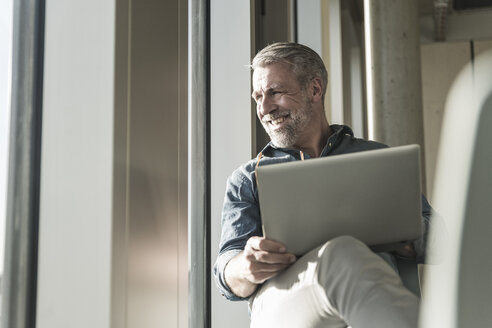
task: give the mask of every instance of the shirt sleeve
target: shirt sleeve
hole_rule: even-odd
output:
[[[253,178],[253,174],[248,174],[243,168],[234,172],[227,182],[226,191],[223,208],[221,221],[222,229],[218,256],[214,266],[213,271],[216,283],[222,294],[229,300],[243,300],[248,299],[236,296],[226,284],[224,276],[224,271],[229,261],[243,250],[248,239],[253,236],[262,236],[260,213]]]
[[[225,268],[229,261],[234,257],[242,251],[240,250],[233,250],[220,254],[217,258],[213,270],[214,275],[216,284],[224,297],[229,300],[234,301],[246,300],[248,298],[242,298],[235,295],[231,290],[226,283],[224,274]]]

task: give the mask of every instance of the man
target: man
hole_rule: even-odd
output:
[[[393,253],[375,254],[359,241],[346,236],[333,239],[298,259],[280,243],[265,239],[262,235],[255,174],[255,166],[355,152],[387,147],[378,143],[355,138],[349,127],[328,124],[324,109],[324,97],[327,85],[327,73],[321,58],[312,50],[305,46],[293,43],[277,43],[266,47],[256,55],[252,62],[253,76],[253,98],[257,105],[257,115],[272,140],[256,158],[243,165],[232,174],[228,181],[222,217],[222,233],[219,254],[214,269],[217,284],[226,298],[233,300],[250,300],[252,327],[368,327],[416,327],[418,314],[418,299],[403,286],[398,276]],[[424,242],[420,240],[397,252],[402,256],[423,258]],[[423,198],[424,226],[427,226],[430,208]]]

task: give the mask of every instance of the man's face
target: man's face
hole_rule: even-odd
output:
[[[293,146],[298,140],[300,136],[304,133],[312,118],[312,105],[307,93],[298,82],[288,64],[280,63],[276,63],[262,67],[256,68],[253,74],[253,91],[252,96],[257,105],[257,114],[264,128],[270,137],[275,146],[284,148]]]

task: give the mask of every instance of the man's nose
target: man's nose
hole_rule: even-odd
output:
[[[258,111],[261,116],[261,117],[266,115],[270,113],[276,109],[277,107],[277,105],[272,101],[271,97],[265,95],[265,96],[262,97],[258,103]]]

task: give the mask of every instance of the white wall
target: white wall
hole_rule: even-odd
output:
[[[251,99],[250,72],[247,66],[250,61],[250,1],[212,0],[211,5],[211,211],[212,223],[211,240],[212,259],[215,263],[220,237],[220,219],[225,190],[226,179],[238,166],[250,159],[251,153]],[[246,302],[231,302],[222,297],[212,280],[212,328],[244,328],[249,327],[248,311]]]
[[[341,4],[340,0],[327,0],[329,16],[322,18],[328,20],[329,28],[328,32],[329,48],[329,63],[324,63],[328,71],[329,80],[328,85],[330,97],[330,109],[331,117],[328,117],[330,123],[339,124],[345,124],[344,111],[343,86],[343,68],[342,45],[342,27]]]
[[[61,1],[47,1],[46,6],[46,18],[42,149],[37,316],[37,328],[71,327],[88,328],[109,327],[110,322],[112,183],[113,128],[113,102],[115,1],[106,1],[89,0],[81,2]]]
[[[365,112],[363,97],[364,97],[363,82],[365,76],[363,74],[363,46],[360,34],[364,34],[362,28],[358,25],[354,21],[349,9],[345,9],[341,11],[342,39],[342,46],[343,86],[342,90],[343,94],[343,123],[349,125],[352,129],[356,137],[363,138],[366,129],[364,117],[364,110]]]
[[[426,156],[427,194],[432,204],[433,187],[435,175],[436,163],[440,138],[442,121],[444,113],[445,103],[451,86],[458,74],[471,59],[470,40],[456,42],[449,42],[429,43],[421,45],[422,88],[424,123],[424,128]],[[474,41],[475,57],[484,50],[492,48],[492,41]]]
[[[423,108],[424,120],[424,129],[426,156],[427,196],[432,197],[433,191],[433,185],[435,174],[435,168],[438,152],[439,140],[446,97],[450,87],[459,72],[470,59],[470,48],[468,42],[457,42],[453,43],[434,43],[421,45],[422,89]]]
[[[321,5],[321,0],[311,0],[309,1],[301,1],[297,3],[297,34],[298,42],[309,47],[315,51],[322,57],[322,28]]]

